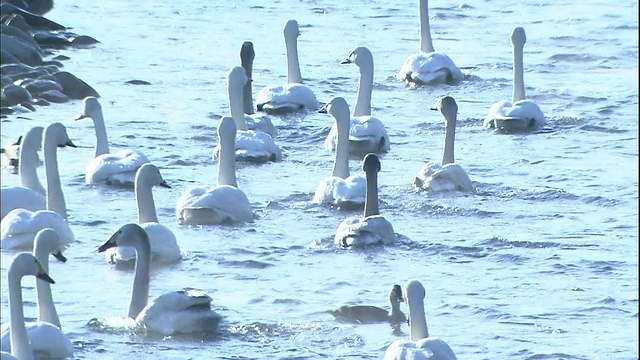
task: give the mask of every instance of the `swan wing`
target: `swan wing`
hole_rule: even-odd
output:
[[[455,83],[463,80],[463,75],[461,71],[446,54],[434,52],[429,53],[420,53],[409,56],[403,64],[396,76],[398,80],[405,81],[409,83],[413,82],[420,85],[432,85],[440,83]]]
[[[86,184],[92,184],[104,182],[109,182],[115,185],[132,185],[134,180],[137,169],[142,165],[149,162],[148,158],[144,154],[137,150],[126,149],[112,154],[104,154],[97,157],[92,160],[87,167],[86,172]]]
[[[1,218],[4,218],[11,210],[20,208],[32,211],[44,210],[46,207],[46,197],[39,192],[25,187],[12,187],[8,188],[2,188],[0,197],[1,209]]]
[[[253,211],[250,203],[243,191],[233,186],[224,185],[207,189],[198,196],[192,196],[178,203],[182,206],[177,208],[179,220],[183,223],[196,224],[214,224],[246,222],[253,222]]]
[[[44,210],[33,212],[23,209],[15,209],[10,212],[2,220],[0,224],[0,235],[1,247],[4,249],[32,249],[35,236],[38,231],[44,228],[52,228],[57,232],[61,241],[66,244],[75,241],[75,237],[68,224],[61,215],[53,211]]]
[[[27,333],[35,358],[58,359],[69,358],[73,356],[74,347],[71,342],[57,326],[46,322],[27,322],[25,325]],[[10,327],[6,326],[2,332],[2,337],[0,340],[2,351],[11,352],[10,335]]]
[[[535,130],[547,123],[544,115],[538,105],[529,100],[521,100],[513,103],[506,101],[501,101],[494,104],[489,110],[488,114],[483,123],[484,128],[493,128],[505,132],[522,132]]]
[[[367,115],[354,118],[351,120],[349,137],[350,145],[350,152],[353,150],[362,153],[367,153],[372,152],[378,153],[390,151],[390,141],[386,130],[382,122],[378,118]],[[361,143],[354,146],[353,143]],[[361,148],[366,145],[366,148]]]
[[[260,130],[248,130],[246,131],[237,131],[235,140],[236,158],[240,160],[244,160],[256,162],[280,161],[282,156],[280,148],[275,143],[270,135]]]
[[[458,164],[454,163],[443,166],[432,163],[425,164],[416,177],[413,184],[418,188],[435,192],[456,190],[461,191],[471,191],[473,187],[472,183],[466,171]]]
[[[261,89],[256,98],[256,106],[259,111],[264,111],[268,113],[282,113],[296,111],[304,108],[314,110],[319,108],[319,104],[313,92],[306,85],[298,83],[293,83],[282,86],[270,86]]]
[[[277,129],[273,124],[269,116],[262,113],[259,113],[250,115],[245,114],[245,121],[249,130],[259,130],[264,132],[268,134],[272,137],[275,137],[277,134]]]
[[[351,217],[344,220],[339,226],[334,239],[334,244],[344,247],[355,247],[382,244],[390,244],[396,241],[395,234],[392,225],[382,215],[375,215],[364,218],[358,217]]]
[[[323,204],[328,203],[339,207],[356,208],[364,206],[366,187],[366,180],[361,176],[355,175],[344,179],[333,176],[326,178],[320,183],[316,190],[313,201],[314,203]]]

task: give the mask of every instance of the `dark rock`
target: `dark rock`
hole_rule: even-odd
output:
[[[35,98],[33,99],[33,103],[34,105],[43,106],[49,106],[50,104],[50,102],[43,98]]]
[[[21,62],[33,66],[37,66],[42,64],[42,57],[39,50],[11,36],[4,34],[0,34],[0,46],[2,50],[4,50],[13,55]]]
[[[89,85],[74,75],[68,72],[64,71],[60,71],[47,77],[59,83],[63,88],[63,93],[72,99],[83,99],[88,96],[101,97],[96,90],[95,90]]]
[[[39,94],[39,99],[44,99],[52,103],[64,103],[69,101],[70,100],[68,96],[67,96],[61,92],[56,90],[50,90]]]
[[[75,37],[71,39],[71,44],[74,46],[86,46],[93,45],[97,43],[99,43],[99,41],[89,36],[85,35],[81,35]]]
[[[0,49],[0,64],[16,64],[21,62],[15,57],[15,56],[8,52],[2,49],[1,51]]]
[[[8,76],[31,71],[35,70],[35,68],[21,63],[16,63],[14,64],[6,64],[1,66],[0,69],[0,73],[4,76]]]
[[[11,4],[5,2],[0,5],[0,13],[4,16],[13,14],[17,14],[21,15],[30,26],[35,29],[56,30],[65,30],[66,27],[43,17],[27,11],[21,9]]]
[[[31,93],[32,97],[36,97],[41,93],[51,90],[57,90],[62,92],[63,88],[60,84],[52,80],[40,79],[29,81],[19,85],[25,88]]]
[[[32,97],[30,93],[23,87],[12,84],[2,88],[1,94],[1,98],[2,106],[12,106],[21,103],[32,102]]]
[[[15,27],[25,32],[32,32],[33,30],[29,24],[26,21],[20,14],[12,14],[5,17],[4,18],[2,23],[5,25]]]
[[[8,25],[1,25],[0,32],[7,35],[17,38],[39,50],[39,45],[29,33],[17,27]]]
[[[60,68],[64,66],[63,63],[57,60],[44,60],[42,66],[47,66],[51,65],[56,67],[57,68],[56,73],[59,68]]]

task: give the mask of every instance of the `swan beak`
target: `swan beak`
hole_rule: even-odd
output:
[[[343,64],[351,64],[352,62],[351,60],[347,58],[347,59],[344,60],[340,63]]]
[[[98,248],[98,253],[103,252],[110,248],[117,247],[116,238],[120,233],[119,231],[116,231],[105,243]]]
[[[167,182],[163,180],[158,184],[162,187],[169,188],[171,188],[171,186],[166,183]]]
[[[36,278],[42,280],[51,284],[55,284],[55,282],[45,271],[39,263],[39,270],[37,276],[36,274]]]
[[[65,145],[66,146],[72,147],[73,148],[77,148],[77,146],[70,140],[68,140]]]
[[[325,113],[327,113],[327,109],[329,105],[329,103],[328,103],[323,106],[316,112],[321,113],[327,114]]]
[[[53,254],[53,255],[58,261],[65,262],[67,261],[67,258],[63,255],[62,251],[60,251],[58,252]]]
[[[74,118],[75,121],[77,121],[88,117],[89,116],[83,113],[81,113],[77,115]]]

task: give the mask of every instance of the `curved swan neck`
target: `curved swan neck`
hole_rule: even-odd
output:
[[[455,162],[454,154],[455,134],[456,121],[456,117],[454,114],[450,119],[446,119],[445,132],[445,136],[444,151],[442,161],[442,165],[450,164]]]
[[[51,323],[59,328],[61,328],[59,317],[55,307],[52,295],[50,283],[36,278],[37,305],[39,314],[38,321]],[[49,273],[49,253],[45,246],[44,248],[36,242],[34,248],[34,254],[41,264],[45,272]]]
[[[152,189],[152,185],[146,182],[137,175],[135,185],[135,195],[137,204],[138,212],[138,224],[141,224],[149,222],[158,222],[158,219],[153,196]]]
[[[523,50],[524,44],[513,44],[513,90],[512,103],[525,99],[525,90],[523,76]]]
[[[288,72],[287,82],[288,84],[297,83],[303,83],[298,57],[297,42],[297,37],[294,36],[285,38],[286,51],[287,59],[287,74]]]
[[[44,156],[45,170],[47,182],[47,209],[59,213],[66,221],[67,217],[66,205],[61,184],[57,159],[57,143],[54,134],[48,135],[48,128],[44,135],[44,144],[43,148],[44,152]]]
[[[24,320],[23,303],[21,289],[21,281],[22,275],[16,272],[16,270],[10,268],[8,275],[9,304],[10,308],[10,325],[11,333],[10,337],[11,349],[11,353],[17,358],[23,360],[33,360],[33,355],[30,346]]]
[[[364,218],[375,215],[379,215],[378,200],[378,192],[377,175],[377,171],[370,170],[366,172],[366,190],[365,199]]]
[[[366,115],[371,115],[371,101],[373,85],[374,67],[373,60],[371,57],[370,61],[367,61],[363,64],[359,64],[360,74],[360,79],[358,87],[356,105],[353,114],[354,117]]]
[[[150,280],[150,246],[147,233],[143,234],[140,234],[139,239],[134,246],[136,250],[136,261],[135,265],[133,286],[129,305],[128,314],[128,318],[136,319],[137,315],[142,311],[147,304],[149,294]],[[146,236],[146,241],[142,238]]]
[[[415,341],[426,338],[429,336],[423,301],[416,302],[418,303],[409,302],[410,332],[410,340]]]
[[[42,128],[38,129],[33,128],[26,133],[22,141],[22,145],[20,147],[19,160],[19,174],[21,186],[32,189],[46,196],[46,191],[40,182],[36,170],[38,159],[37,153],[38,143],[41,137],[36,134],[37,131],[43,132]]]
[[[434,49],[430,32],[429,16],[428,9],[428,0],[419,0],[420,22],[420,48],[421,52],[427,53],[434,52]]]
[[[91,117],[93,121],[97,140],[95,148],[94,158],[104,154],[109,154],[109,147],[107,133],[103,115],[101,111],[96,111]]]
[[[235,160],[235,131],[227,136],[220,136],[219,142],[220,142],[218,169],[217,182],[218,186],[227,185],[237,187]]]
[[[347,111],[346,118],[340,119],[336,118],[335,120],[337,129],[337,144],[334,156],[334,162],[332,175],[340,178],[345,179],[350,175],[348,159],[349,153],[349,132],[350,120]]]

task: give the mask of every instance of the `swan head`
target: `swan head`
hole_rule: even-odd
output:
[[[124,225],[111,235],[111,237],[102,245],[98,249],[98,253],[103,252],[110,248],[121,246],[127,246],[134,247],[141,243],[146,243],[149,247],[149,239],[144,229],[137,224],[133,223]]]
[[[47,273],[44,269],[42,265],[33,254],[26,252],[21,252],[14,256],[9,269],[9,274],[16,274],[21,277],[21,276],[32,275],[39,279],[47,282],[51,284],[55,284],[55,282]]]
[[[44,228],[39,231],[35,236],[34,243],[34,252],[38,257],[41,251],[45,257],[51,254],[58,260],[62,262],[66,262],[67,258],[63,254],[63,250],[67,247],[61,240],[59,236],[56,231],[50,228]]]
[[[374,172],[375,173],[379,172],[381,169],[381,164],[377,155],[373,153],[366,154],[363,160],[362,170],[366,173]]]
[[[249,41],[246,41],[242,43],[240,55],[242,67],[245,68],[246,66],[250,66],[253,62],[255,58],[255,53],[253,45],[253,43]]]
[[[358,66],[362,66],[366,63],[372,63],[372,55],[368,48],[363,46],[359,46],[354,49],[345,60],[340,63],[343,64],[350,64],[352,63]]]
[[[88,117],[93,119],[96,114],[100,114],[102,111],[101,106],[97,98],[92,96],[88,96],[83,99],[83,110],[73,119],[78,120],[83,119]]]
[[[285,38],[296,38],[300,35],[298,22],[295,20],[288,20],[285,25],[283,29],[283,31]]]
[[[217,131],[219,139],[235,139],[237,129],[234,120],[230,117],[226,116],[221,118],[219,122]]]
[[[150,163],[145,163],[137,170],[135,178],[135,184],[139,184],[145,183],[148,185],[152,186],[156,185],[167,188],[171,188],[171,186],[166,183],[161,174],[159,169],[154,165]]]
[[[78,148],[69,138],[67,133],[66,128],[62,123],[57,122],[49,125],[45,130],[45,139],[47,138],[47,134],[53,135],[52,137],[58,147],[63,147],[70,146],[68,147]]]
[[[242,66],[235,66],[231,68],[227,76],[227,80],[228,94],[242,94],[242,87],[251,80],[248,78],[244,69]]]
[[[514,47],[518,46],[523,47],[526,41],[526,37],[525,30],[521,27],[515,27],[512,32],[511,37],[511,42]]]
[[[344,118],[349,119],[350,114],[349,107],[346,101],[343,97],[333,97],[321,108],[318,111],[318,113],[327,113],[331,115],[337,119],[342,119]]]
[[[453,119],[457,116],[458,108],[456,101],[450,96],[444,96],[436,101],[436,103],[429,109],[433,110],[438,111],[448,120]]]
[[[412,279],[406,282],[404,286],[404,299],[407,304],[414,302],[423,302],[425,297],[425,290],[422,284],[418,280]]]
[[[389,295],[389,299],[392,304],[401,303],[399,302],[404,302],[404,300],[401,286],[397,284],[394,284],[391,289]]]

